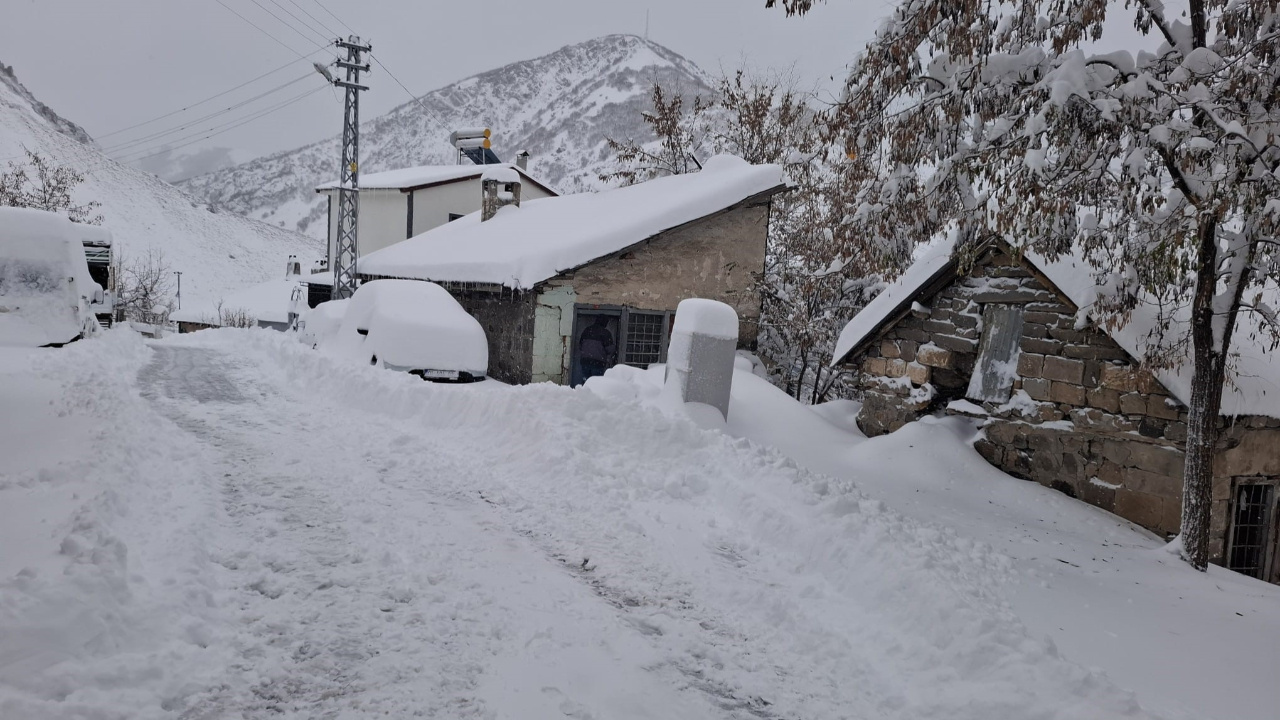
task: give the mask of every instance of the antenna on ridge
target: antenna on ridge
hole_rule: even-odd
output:
[[[649,40],[649,16],[650,12],[649,9],[646,9],[646,18],[645,23],[644,38],[646,42]]]

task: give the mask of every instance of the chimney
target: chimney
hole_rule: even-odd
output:
[[[517,155],[516,162],[516,166],[523,171],[527,171],[530,154],[528,150],[523,150]]]
[[[511,165],[501,165],[485,171],[481,178],[482,194],[481,221],[487,221],[493,218],[501,208],[510,205],[519,207],[521,183],[519,173]]]

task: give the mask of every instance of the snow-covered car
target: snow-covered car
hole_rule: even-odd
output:
[[[344,313],[337,307],[322,313],[319,325],[332,321],[332,315],[341,313],[342,320],[337,332],[326,338],[319,335],[326,329],[312,326],[311,313],[307,317],[307,333],[316,332],[319,347],[343,356],[389,369],[411,373],[427,380],[447,382],[472,382],[486,379],[488,363],[488,344],[483,328],[447,291],[434,283],[408,280],[376,280],[362,284],[348,301]]]
[[[331,300],[320,304],[301,315],[296,325],[297,338],[300,342],[313,348],[318,348],[320,344],[336,335],[340,328],[350,300]]]
[[[85,227],[55,213],[32,209],[0,207],[0,345],[26,347],[58,347],[97,332],[100,326],[93,310],[105,303],[104,290],[90,275],[84,247]]]

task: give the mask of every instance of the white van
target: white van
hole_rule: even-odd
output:
[[[97,332],[100,326],[93,311],[105,303],[104,289],[90,275],[84,247],[85,227],[55,213],[32,209],[0,207],[0,345],[27,347],[58,347]]]

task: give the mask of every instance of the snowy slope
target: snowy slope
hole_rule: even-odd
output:
[[[506,161],[525,148],[531,152],[530,173],[563,193],[598,187],[597,177],[611,159],[604,143],[607,137],[646,139],[650,136],[641,118],[653,82],[694,94],[709,92],[708,76],[688,60],[655,43],[630,35],[612,35],[565,47],[536,59],[514,63],[452,84],[423,95],[420,100],[430,111],[411,101],[363,124],[361,142],[361,171],[376,172],[414,166],[456,163],[456,152],[447,144],[448,133],[459,128],[487,126],[493,130],[494,150]],[[339,137],[323,141],[181,182],[180,187],[223,209],[322,238],[325,231],[323,202],[313,188],[336,179]],[[374,70],[370,83],[389,83]]]
[[[182,272],[183,300],[207,298],[283,274],[286,256],[296,253],[306,259],[323,253],[316,243],[303,236],[229,213],[216,213],[178,189],[143,171],[115,162],[96,150],[84,131],[37,101],[7,68],[0,66],[0,160],[22,162],[24,147],[47,156],[57,164],[69,166],[84,174],[86,180],[79,188],[78,201],[99,200],[105,226],[111,230],[118,248],[128,257],[142,254],[151,249],[162,251],[171,269]]]

